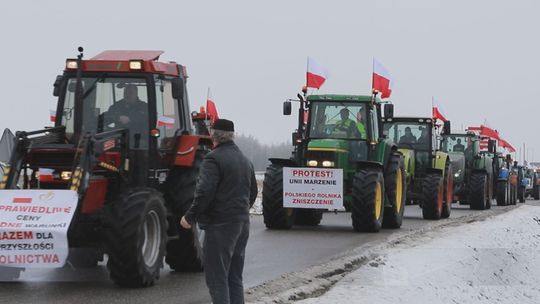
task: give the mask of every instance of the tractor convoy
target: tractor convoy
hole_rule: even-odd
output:
[[[36,197],[54,207],[62,193],[72,193],[75,202],[67,221],[66,233],[62,234],[55,225],[36,225],[36,235],[67,239],[65,261],[60,258],[55,265],[69,264],[74,267],[92,267],[105,260],[112,281],[122,287],[142,287],[154,285],[165,262],[173,271],[202,271],[202,249],[204,232],[196,224],[190,231],[180,227],[180,219],[192,204],[199,168],[203,157],[211,150],[210,123],[214,118],[203,110],[192,112],[188,100],[186,67],[177,63],[159,61],[162,51],[105,51],[89,59],[83,59],[83,51],[80,47],[77,59],[67,59],[63,74],[56,77],[53,94],[57,99],[54,126],[34,131],[20,131],[15,134],[14,145],[8,162],[2,161],[0,196],[18,206],[1,207],[3,211],[16,210]],[[378,232],[382,228],[399,229],[402,225],[406,205],[418,204],[425,220],[437,220],[450,217],[453,203],[467,204],[474,210],[490,209],[494,198],[500,206],[524,202],[527,195],[540,200],[540,172],[517,164],[508,153],[505,157],[497,150],[496,141],[474,132],[453,133],[446,118],[442,122],[434,117],[394,117],[394,104],[381,100],[387,93],[375,91],[370,95],[308,95],[305,88],[296,100],[288,100],[283,105],[283,115],[292,115],[292,101],[299,102],[297,128],[292,134],[293,153],[289,158],[270,158],[262,189],[262,207],[264,223],[268,229],[289,229],[296,225],[317,226],[332,211],[350,211],[352,228],[358,232]],[[24,267],[20,256],[12,265],[0,259],[0,272],[3,279],[17,278]],[[8,226],[0,226],[3,235],[16,232]],[[487,150],[480,148],[483,140],[488,140]],[[32,240],[32,233],[23,235]]]

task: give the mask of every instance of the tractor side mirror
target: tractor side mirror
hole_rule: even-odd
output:
[[[176,78],[172,80],[172,95],[175,99],[179,100],[183,99],[184,93],[184,83],[183,79],[177,78]]]
[[[489,139],[491,140],[488,140],[488,152],[493,153],[497,152],[496,151],[496,142],[497,141]]]
[[[61,84],[64,78],[62,75],[58,75],[53,85],[53,96],[58,97],[60,94],[60,90]]]
[[[512,160],[512,158],[511,154],[507,154],[506,156],[506,160],[509,162],[513,161]]]
[[[393,118],[394,114],[394,105],[392,104],[385,104],[384,107],[384,117],[387,118]]]
[[[451,125],[450,121],[445,121],[443,127],[443,133],[446,134],[451,134]]]
[[[291,115],[292,110],[292,106],[290,101],[285,101],[283,104],[283,115]]]

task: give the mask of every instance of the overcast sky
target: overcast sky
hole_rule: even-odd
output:
[[[0,20],[2,69],[1,94],[2,117],[0,128],[35,130],[48,124],[49,109],[55,108],[56,102],[52,95],[52,85],[57,74],[61,74],[66,57],[75,57],[78,45],[85,47],[85,57],[89,58],[106,49],[151,49],[164,50],[163,61],[174,60],[187,66],[190,77],[188,83],[192,109],[204,104],[208,86],[212,91],[220,116],[235,120],[237,132],[255,136],[265,143],[277,143],[289,140],[296,123],[295,116],[281,116],[282,101],[294,97],[305,83],[306,57],[312,56],[332,73],[319,93],[369,94],[371,85],[372,57],[376,58],[388,68],[395,80],[392,96],[396,115],[431,115],[431,96],[436,97],[452,121],[454,129],[483,123],[485,119],[517,148],[526,143],[529,156],[535,154],[535,161],[540,161],[540,145],[538,139],[540,57],[540,2],[531,0],[495,1],[454,0],[450,1],[423,0],[393,1],[255,1],[251,0],[207,1],[39,1],[0,1],[2,16]]]

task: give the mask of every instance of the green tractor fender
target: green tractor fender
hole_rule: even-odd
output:
[[[436,151],[433,160],[433,165],[432,167],[441,171],[443,176],[444,176],[446,168],[450,163],[450,159],[447,153],[440,151]]]
[[[415,152],[413,149],[401,148],[397,151],[403,155],[405,171],[406,173],[406,180],[408,184],[409,184],[412,179],[414,179],[415,166],[416,165],[415,156]]]

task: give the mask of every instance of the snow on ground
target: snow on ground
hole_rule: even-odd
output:
[[[540,206],[523,205],[519,208],[495,217],[483,221],[466,224],[456,227],[447,227],[427,234],[410,242],[403,243],[387,250],[381,255],[346,276],[321,297],[303,300],[295,303],[309,304],[328,303],[430,303],[540,303],[540,287],[537,283],[540,278]]]
[[[256,200],[253,206],[250,211],[251,214],[255,214],[260,215],[262,214],[262,192],[264,176],[265,172],[256,172],[256,176],[258,188],[258,195]]]

